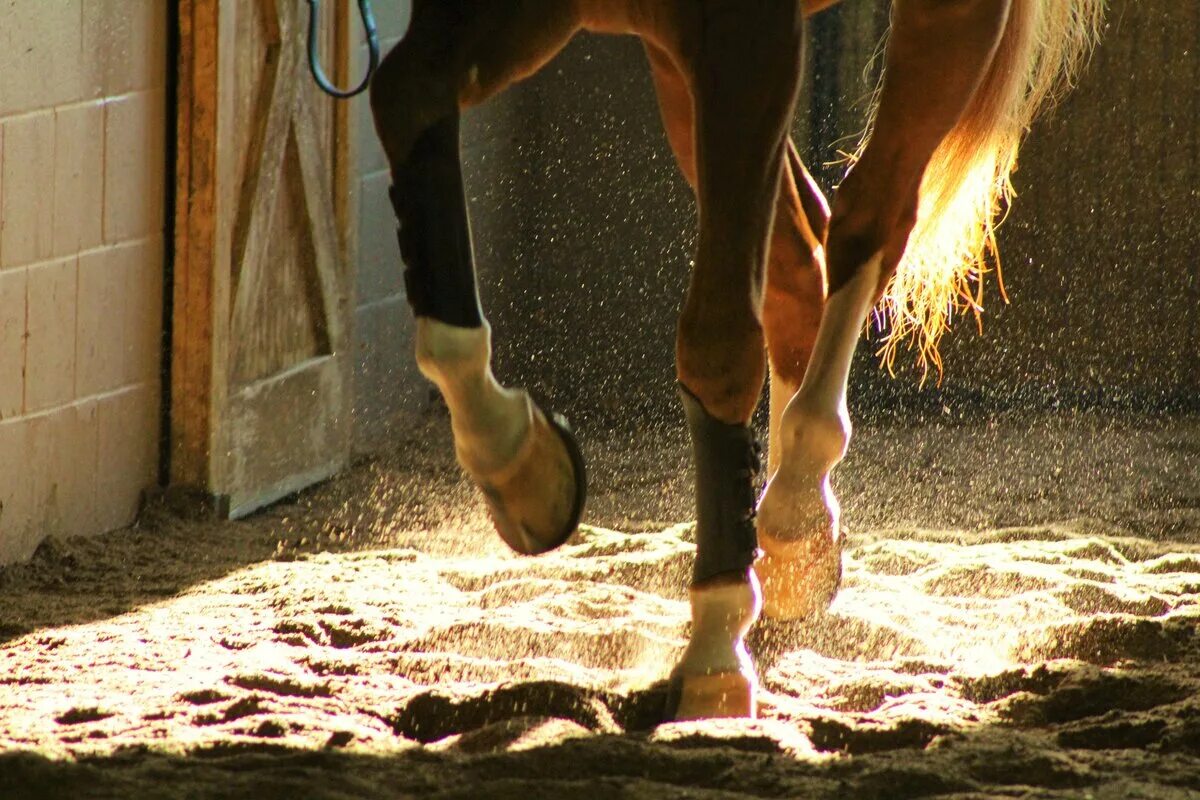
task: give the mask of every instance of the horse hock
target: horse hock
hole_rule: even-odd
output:
[[[390,193],[399,224],[400,249],[406,265],[405,280],[408,298],[417,318],[416,355],[421,372],[437,385],[449,408],[458,461],[480,489],[497,532],[514,551],[531,556],[560,546],[577,528],[586,494],[585,470],[577,443],[565,419],[542,411],[525,392],[501,387],[491,370],[491,332],[480,308],[459,153],[459,119],[457,111],[432,125],[418,137],[404,164],[393,168],[394,185]]]

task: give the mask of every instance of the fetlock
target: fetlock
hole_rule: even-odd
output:
[[[761,593],[753,572],[749,570],[744,581],[723,582],[691,589],[692,631],[690,642],[671,677],[671,695],[667,716],[676,720],[722,717],[755,717],[757,713],[757,694],[759,683],[754,665],[745,646],[745,636],[758,618],[761,608]]]
[[[810,402],[801,389],[784,409],[780,422],[780,456],[788,460],[789,469],[794,470],[803,468],[815,470],[819,475],[827,475],[842,459],[847,451],[852,431],[848,410],[843,406],[831,411],[826,409],[819,403]]]

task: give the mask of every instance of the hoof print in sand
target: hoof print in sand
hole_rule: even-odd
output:
[[[333,693],[329,684],[305,684],[286,678],[277,678],[265,675],[240,675],[229,678],[227,682],[231,685],[251,691],[259,691],[279,696],[288,697],[318,698],[331,697]]]
[[[439,741],[449,736],[470,734],[479,740],[475,745],[463,742],[459,748],[477,745],[490,737],[497,738],[554,720],[572,724],[589,733],[644,733],[670,721],[666,716],[668,685],[664,680],[643,689],[620,694],[592,690],[556,681],[542,681],[503,686],[477,694],[454,697],[436,689],[414,697],[387,720],[396,734],[424,743]]]
[[[105,720],[115,715],[111,712],[93,707],[77,707],[68,710],[55,717],[55,721],[61,725],[74,725]]]
[[[1104,750],[1141,749],[1160,742],[1168,727],[1167,721],[1152,718],[1141,720],[1123,720],[1111,723],[1095,724],[1085,724],[1059,731],[1056,742],[1062,747],[1070,749]]]
[[[193,724],[202,727],[231,722],[262,713],[267,710],[260,697],[253,695],[239,699],[232,703],[219,713],[211,713],[201,714],[194,718]]]
[[[1088,667],[1071,676],[1043,696],[1016,696],[1001,711],[1002,718],[1011,723],[1025,727],[1061,724],[1103,715],[1113,711],[1138,712],[1174,704],[1190,697],[1193,692],[1190,688],[1159,676],[1140,671],[1126,674],[1116,671],[1100,671]]]
[[[200,706],[209,705],[231,699],[230,696],[213,689],[205,689],[181,693],[178,698],[191,705]]]
[[[504,686],[471,696],[451,696],[435,690],[413,697],[388,720],[397,734],[423,743],[430,743],[454,735],[474,731],[493,724],[519,718],[552,718],[570,721],[591,732],[614,733],[620,730],[612,712],[599,693],[560,682],[547,681]]]
[[[831,719],[815,719],[810,722],[812,743],[817,750],[839,752],[855,755],[905,749],[923,749],[938,737],[954,733],[954,728],[917,719],[905,719],[892,726],[881,727],[850,726]]]
[[[1110,616],[1093,618],[1053,625],[1028,635],[1014,651],[1014,656],[1022,661],[1035,662],[1062,659],[1072,659],[1098,665],[1110,665],[1125,659],[1136,659],[1162,661],[1176,661],[1186,652],[1190,641],[1195,634],[1195,623],[1185,625],[1173,620],[1142,619],[1126,616]]]

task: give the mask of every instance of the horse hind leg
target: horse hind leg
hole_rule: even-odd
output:
[[[763,315],[770,370],[770,419],[767,475],[773,474],[778,467],[780,455],[779,430],[783,409],[798,390],[814,345],[824,303],[825,289],[824,241],[827,234],[830,212],[825,198],[801,160],[794,143],[789,141],[769,255]]]
[[[787,405],[779,422],[780,464],[768,485],[758,509],[758,535],[764,554],[757,567],[764,588],[765,612],[774,618],[793,619],[807,615],[823,600],[821,587],[812,585],[811,576],[829,574],[813,566],[839,543],[840,508],[830,486],[830,473],[847,451],[851,430],[846,394],[851,361],[865,318],[900,261],[915,221],[920,183],[931,157],[965,110],[987,68],[1005,22],[1009,0],[912,0],[897,5],[889,46],[887,70],[874,132],[867,149],[836,192],[827,240],[827,260],[830,292],[800,389]]]
[[[417,318],[416,357],[421,372],[438,386],[449,407],[458,460],[481,490],[497,530],[508,545],[522,554],[536,554],[558,547],[578,525],[586,490],[582,457],[565,421],[538,408],[525,392],[502,387],[491,371],[491,332],[479,303],[459,151],[459,108],[482,100],[546,62],[576,30],[572,19],[556,1],[469,3],[462,0],[417,1],[408,35],[386,58],[372,84],[371,102],[378,133],[388,158],[393,179],[391,196],[398,221],[408,299]]]
[[[680,392],[691,434],[696,475],[697,553],[690,596],[693,624],[690,640],[672,676],[674,708],[669,710],[676,719],[755,715],[758,680],[743,641],[760,610],[759,590],[752,567],[757,551],[753,518],[758,455],[749,423],[765,378],[764,343],[761,310],[766,257],[789,123],[798,90],[802,22],[793,3],[755,3],[750,10],[725,11],[703,3],[695,13],[709,17],[693,27],[703,39],[679,50],[690,58],[648,47],[670,138],[686,174],[696,189],[700,212],[700,236],[696,262],[678,327],[677,362]],[[690,99],[694,99],[694,138],[688,130]],[[694,141],[694,170],[689,155]]]
[[[824,304],[824,244],[829,222],[829,208],[824,198],[792,144],[788,151],[769,262],[763,314],[770,366],[768,476],[774,477],[781,463],[785,409],[799,390],[816,341]],[[780,547],[780,542],[759,530],[759,544],[763,553],[755,568],[764,591],[764,609],[768,616],[780,617],[780,597],[787,597],[789,617],[806,616],[826,610],[841,584],[841,541],[835,521],[820,518],[808,528],[821,533]],[[823,512],[829,509],[824,497],[810,498],[808,505]]]

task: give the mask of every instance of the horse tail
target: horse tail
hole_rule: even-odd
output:
[[[936,346],[957,312],[972,312],[981,323],[983,278],[991,263],[1000,277],[995,231],[1014,193],[1010,180],[1023,134],[1044,107],[1054,104],[1069,88],[1098,38],[1107,0],[1013,0],[1007,24],[992,62],[968,108],[932,158],[920,188],[917,220],[905,256],[881,301],[879,318],[886,330],[879,351],[885,365],[892,371],[897,348],[903,342],[912,342],[922,373],[932,364],[941,375],[942,363]],[[1003,297],[1003,280],[997,280]]]

